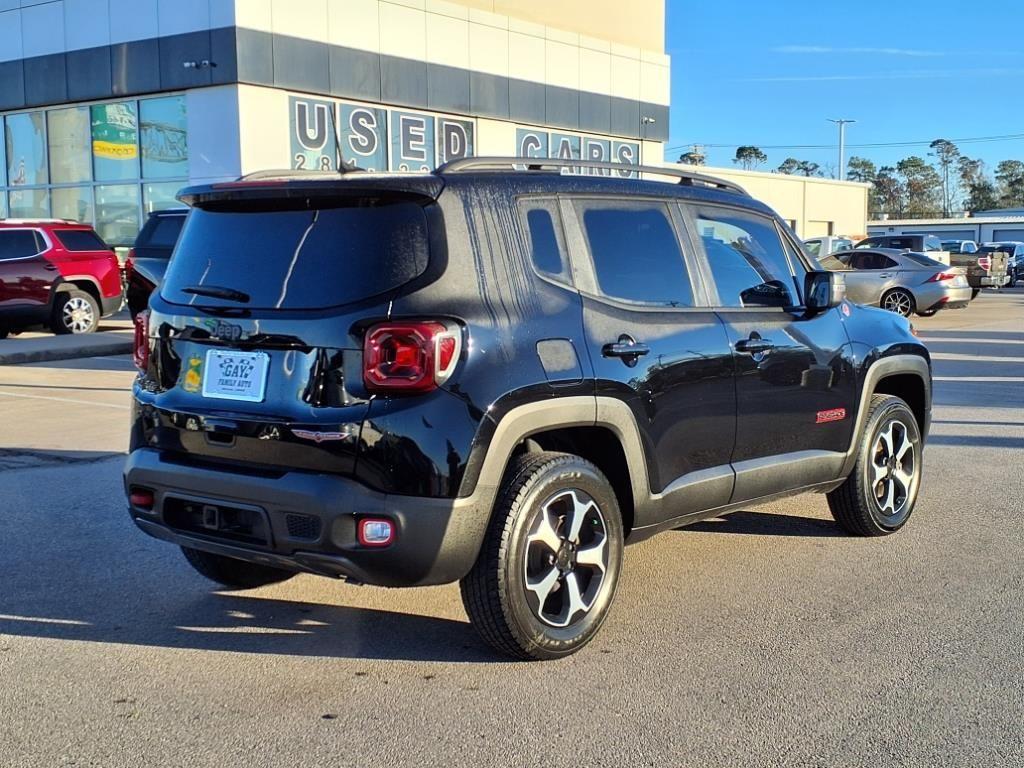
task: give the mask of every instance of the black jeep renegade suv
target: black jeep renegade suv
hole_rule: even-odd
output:
[[[917,498],[931,405],[930,357],[903,317],[845,302],[840,275],[818,271],[778,215],[730,183],[676,170],[546,160],[460,159],[426,175],[264,173],[235,182],[188,188],[179,198],[192,208],[162,287],[138,322],[131,450],[124,475],[131,516],[144,532],[178,545],[196,570],[227,587],[255,587],[305,572],[394,587],[459,582],[466,611],[485,640],[504,653],[535,660],[570,655],[592,638],[609,612],[627,542],[791,493],[824,492],[838,524],[855,535],[886,535],[904,526]]]

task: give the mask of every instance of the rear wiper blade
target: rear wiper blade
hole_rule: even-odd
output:
[[[184,293],[207,297],[216,298],[243,303],[247,303],[251,300],[249,294],[235,289],[215,286],[193,286],[180,289]]]

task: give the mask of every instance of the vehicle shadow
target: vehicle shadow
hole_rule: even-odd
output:
[[[818,537],[843,537],[847,535],[831,520],[777,514],[765,512],[738,511],[683,527],[679,531],[694,531],[727,534],[738,534],[776,536]]]
[[[133,525],[124,507],[120,482],[123,457],[91,452],[9,451],[0,454],[0,505],[4,518],[4,545],[0,554],[0,652],[5,644],[3,635],[154,647],[348,659],[490,663],[508,661],[488,649],[452,603],[450,591],[441,596],[431,590],[386,590],[307,576],[258,589],[233,592],[221,589],[192,570],[177,548],[147,537]],[[428,615],[432,609],[444,615]]]

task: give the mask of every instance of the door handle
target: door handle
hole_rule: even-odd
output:
[[[889,273],[882,273],[878,275],[880,279],[890,279],[893,275]]]
[[[775,345],[769,340],[758,338],[748,338],[736,342],[735,347],[738,352],[750,354],[759,354],[771,351]]]
[[[48,264],[44,264],[44,269],[50,271],[55,271],[58,269],[57,266],[51,263],[46,263]]]
[[[645,344],[640,343],[627,334],[622,334],[616,342],[605,344],[602,348],[602,355],[605,357],[617,357],[623,360],[627,365],[631,366],[635,365],[639,357],[648,354],[651,349]]]

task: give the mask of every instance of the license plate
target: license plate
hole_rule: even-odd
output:
[[[208,350],[206,355],[205,374],[203,382],[202,393],[203,397],[254,402],[263,402],[268,371],[269,355],[261,352],[245,352],[226,350]]]

